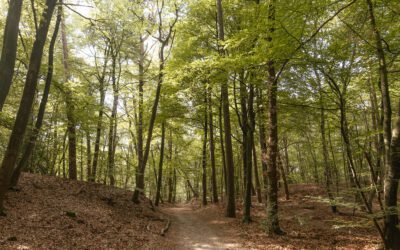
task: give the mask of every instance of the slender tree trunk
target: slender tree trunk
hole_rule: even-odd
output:
[[[36,141],[42,126],[44,116],[49,94],[52,81],[53,73],[54,50],[61,20],[61,13],[59,7],[56,23],[54,30],[49,47],[48,64],[48,68],[45,85],[42,98],[40,104],[36,122],[26,146],[21,158],[16,168],[13,172],[11,180],[11,187],[16,187],[18,184],[21,172],[21,171],[25,169],[28,163],[34,149],[36,145]]]
[[[375,151],[376,161],[375,166],[371,173],[373,176],[371,183],[376,187],[372,190],[370,192],[368,201],[371,206],[376,195],[380,196],[380,189],[376,188],[378,184],[381,184],[382,176],[382,158],[384,154],[384,150],[383,135],[380,131],[382,131],[380,121],[380,117],[376,92],[375,86],[373,83],[371,76],[368,82],[370,92],[371,112],[372,125],[372,129],[374,133],[379,133],[374,136],[374,143],[373,143]],[[372,159],[369,165],[371,170],[372,164]]]
[[[33,45],[32,52],[30,57],[29,68],[25,82],[25,86],[23,92],[20,105],[6,151],[2,163],[0,171],[0,214],[4,214],[4,209],[3,204],[6,192],[9,186],[13,170],[17,160],[29,119],[33,104],[38,81],[38,77],[42,59],[43,51],[47,36],[51,20],[57,0],[46,0],[45,11],[43,12],[39,28],[37,32],[35,41]]]
[[[75,109],[73,100],[72,95],[72,91],[69,86],[66,86],[64,90],[66,107],[67,119],[68,141],[68,152],[69,174],[69,179],[76,180],[77,178],[76,150],[76,132]],[[67,84],[71,77],[69,66],[69,52],[66,32],[65,17],[63,12],[63,16],[61,26],[62,43],[63,51],[63,62],[65,83]]]
[[[170,130],[170,132],[168,144],[169,153],[168,156],[169,167],[168,185],[168,202],[171,203],[172,203],[174,187],[173,189],[173,172],[171,168],[172,166],[173,149],[172,136],[172,130]]]
[[[144,46],[145,40],[142,35],[141,37],[140,35],[140,50],[138,67],[139,69],[139,79],[138,90],[139,94],[138,107],[138,123],[137,132],[138,136],[137,143],[137,147],[138,167],[139,165],[138,173],[140,173],[141,166],[143,165],[143,94],[144,78],[144,74],[145,52],[145,48]],[[140,179],[139,175],[136,175],[136,182],[140,182],[139,178]]]
[[[262,198],[261,185],[259,177],[258,162],[256,149],[255,145],[254,134],[253,135],[253,140],[252,138],[253,144],[253,156],[254,172],[256,188],[257,201],[260,203],[262,203]]]
[[[227,188],[227,198],[226,217],[236,217],[235,191],[234,176],[234,169],[233,154],[231,134],[231,128],[230,117],[229,104],[228,79],[221,84],[221,92],[223,108],[224,128],[225,142],[226,164]],[[218,40],[222,42],[225,40],[224,31],[222,0],[217,0],[217,11],[218,33]],[[224,53],[223,51],[220,53]]]
[[[67,130],[64,134],[63,140],[62,151],[62,155],[61,159],[62,165],[62,176],[65,180],[66,176],[66,165],[65,167],[66,163],[66,141],[68,133],[68,132]]]
[[[202,155],[202,205],[205,206],[207,205],[207,150],[208,130],[208,113],[207,104],[208,100],[207,95],[207,90],[205,90],[204,112],[204,126],[203,131],[204,131]]]
[[[222,166],[223,170],[222,168],[223,181],[222,192],[224,192],[225,196],[227,196],[227,186],[226,167],[226,159],[224,141],[224,137],[223,126],[224,128],[222,117],[222,95],[221,97],[219,109],[219,134],[221,150]]]
[[[9,1],[9,5],[3,38],[3,46],[0,61],[0,113],[2,110],[11,85],[13,77],[17,51],[19,25],[23,0],[13,0]]]
[[[87,180],[89,181],[91,174],[91,135],[89,129],[87,129],[86,134],[86,150],[87,158],[86,156],[87,164]]]
[[[163,121],[161,125],[162,126],[161,131],[162,131],[161,140],[160,159],[159,164],[157,182],[157,186],[155,202],[155,206],[158,206],[160,201],[161,193],[162,182],[163,168],[164,151],[165,143],[165,121]]]
[[[57,159],[59,151],[59,147],[58,133],[57,122],[58,108],[58,104],[56,104],[53,111],[53,115],[51,115],[56,117],[53,120],[53,126],[54,130],[53,135],[53,140],[52,149],[53,147],[52,153],[52,157],[50,175],[52,176],[55,174],[57,162]]]
[[[330,203],[332,212],[335,213],[337,212],[337,208],[334,202],[334,197],[332,191],[332,170],[331,165],[329,162],[329,154],[327,146],[326,134],[325,123],[325,109],[323,101],[322,90],[321,82],[319,81],[320,103],[320,107],[321,109],[320,114],[321,118],[320,119],[320,127],[321,137],[323,156],[324,169],[325,179],[325,183],[326,189]]]
[[[284,151],[285,161],[285,165],[288,182],[289,183],[291,183],[290,177],[289,176],[291,172],[289,159],[288,148],[289,144],[288,146],[288,141],[286,137],[287,136],[283,137]]]
[[[209,126],[210,134],[209,138],[210,148],[210,156],[212,175],[211,174],[212,192],[213,202],[218,204],[218,194],[216,174],[216,166],[215,155],[214,128],[213,115],[213,111],[212,106],[213,108],[212,97],[212,91],[211,87],[209,87],[208,92],[208,102]]]
[[[264,103],[263,97],[261,88],[258,91],[257,101],[257,105],[259,108],[258,112],[259,114],[259,139],[261,151],[262,172],[263,178],[263,184],[264,198],[265,202],[266,202],[268,195],[268,173],[267,152],[267,148],[265,122],[264,124],[265,115],[265,111],[263,103]]]
[[[91,172],[90,179],[91,182],[95,182],[97,173],[97,168],[99,159],[100,149],[100,143],[102,134],[104,109],[105,95],[106,90],[105,89],[105,79],[109,53],[109,47],[107,44],[106,47],[104,54],[104,63],[102,67],[102,71],[100,75],[98,76],[99,84],[100,101],[99,106],[97,125],[94,152]]]
[[[241,117],[242,140],[243,140],[242,150],[244,181],[244,202],[243,223],[251,223],[251,207],[252,185],[252,131],[250,117],[250,101],[251,97],[247,93],[247,88],[244,81],[244,73],[245,72],[241,73],[240,88]]]
[[[172,203],[176,203],[177,187],[177,180],[176,169],[174,166],[173,173],[173,191],[174,189],[173,194]]]
[[[111,186],[115,186],[115,182],[114,169],[115,161],[116,131],[116,126],[117,110],[119,98],[119,85],[116,78],[116,63],[117,57],[116,53],[115,48],[111,48],[112,60],[112,75],[113,99],[113,103],[112,110],[110,118],[109,135],[108,140],[108,160],[107,165],[109,181]]]
[[[83,136],[81,133],[80,136],[81,134],[80,139],[80,181],[83,181]]]

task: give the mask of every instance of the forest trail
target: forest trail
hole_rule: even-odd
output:
[[[213,207],[205,208],[207,209],[194,210],[192,206],[188,205],[175,206],[177,207],[164,208],[163,211],[171,220],[171,227],[166,236],[167,240],[163,244],[163,249],[240,249],[239,237],[235,237],[237,232],[227,224],[232,220],[221,216]]]

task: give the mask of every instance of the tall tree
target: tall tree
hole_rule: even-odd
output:
[[[106,42],[104,50],[104,55],[103,64],[98,72],[97,71],[96,77],[99,83],[99,88],[100,98],[98,114],[97,123],[95,143],[93,158],[92,165],[91,174],[89,180],[93,182],[96,180],[98,161],[99,163],[100,145],[101,137],[103,128],[103,124],[104,106],[106,90],[106,72],[108,64],[110,51],[110,47],[108,42]],[[96,64],[97,66],[97,60],[95,60]]]
[[[37,31],[35,41],[33,45],[27,74],[24,88],[19,108],[7,148],[1,165],[0,174],[0,214],[5,214],[3,205],[5,194],[8,190],[12,173],[18,157],[28,123],[34,99],[37,86],[40,67],[42,59],[43,51],[52,17],[56,4],[57,0],[46,0],[46,4],[42,15],[39,27]]]
[[[119,84],[120,80],[120,73],[117,75],[117,60],[120,60],[120,51],[124,37],[120,41],[116,41],[115,37],[113,37],[110,42],[111,64],[112,69],[111,70],[112,87],[113,91],[113,101],[110,119],[108,141],[108,158],[107,165],[109,181],[111,186],[115,186],[115,178],[114,174],[115,162],[116,139],[117,121],[117,111],[119,99],[119,94],[120,88]],[[119,73],[121,71],[121,63],[119,63]]]
[[[75,105],[72,95],[73,95],[71,88],[68,85],[71,80],[71,75],[69,61],[69,50],[68,46],[67,33],[65,21],[65,15],[64,10],[62,14],[61,29],[61,34],[62,46],[63,58],[64,80],[65,85],[63,90],[65,99],[66,110],[67,120],[68,142],[68,156],[69,174],[69,178],[73,180],[77,179],[76,146],[76,128]],[[63,2],[60,3],[63,4]]]
[[[268,85],[268,100],[269,122],[269,133],[267,157],[268,161],[268,185],[266,205],[267,209],[267,226],[266,230],[270,233],[281,234],[284,232],[280,228],[278,214],[278,189],[277,166],[278,144],[278,129],[277,102],[278,80],[276,75],[275,62],[274,60],[269,60],[267,64],[268,77],[267,81]],[[272,46],[274,31],[275,33],[276,5],[276,0],[271,0],[268,7],[268,35],[267,40],[271,47]]]
[[[375,44],[379,67],[380,87],[382,99],[383,117],[383,132],[385,151],[384,149],[385,175],[384,185],[385,215],[384,225],[385,243],[385,247],[388,249],[396,249],[400,244],[400,231],[398,227],[399,223],[397,207],[397,198],[400,169],[397,162],[390,158],[393,154],[396,159],[397,155],[396,150],[398,149],[391,150],[391,145],[393,144],[397,147],[397,138],[392,141],[392,129],[391,127],[392,119],[392,114],[389,87],[388,73],[385,53],[383,49],[383,40],[381,36],[380,31],[377,25],[372,0],[366,0],[368,6],[368,10],[371,28],[375,37]],[[396,129],[393,133],[395,136]]]
[[[161,4],[157,1],[158,30],[157,40],[160,44],[159,53],[159,68],[157,85],[155,98],[153,103],[145,147],[142,162],[140,162],[136,175],[136,184],[134,192],[132,199],[133,202],[138,203],[140,202],[139,198],[140,194],[144,194],[144,186],[145,188],[144,178],[145,170],[150,150],[151,143],[152,139],[153,130],[156,118],[161,94],[161,90],[164,79],[165,72],[164,72],[166,56],[165,54],[168,47],[174,35],[174,28],[178,20],[179,14],[179,10],[177,6],[175,6],[175,17],[167,27],[167,31],[165,31],[166,27],[163,22],[163,13],[165,9],[165,4],[164,0],[161,0]]]
[[[17,186],[21,172],[28,164],[29,160],[36,145],[37,138],[40,132],[42,126],[45,113],[46,107],[53,78],[54,51],[57,39],[59,28],[61,21],[61,5],[59,5],[57,17],[55,26],[53,34],[49,45],[48,66],[46,80],[42,98],[39,107],[39,109],[35,125],[30,134],[29,139],[17,166],[13,172],[10,186],[14,188]]]
[[[227,189],[226,212],[226,217],[236,217],[235,193],[234,174],[233,150],[232,145],[231,130],[230,111],[229,102],[228,79],[225,79],[221,84],[221,92],[223,120],[224,128],[225,150],[226,176],[227,180],[227,184],[226,189]],[[217,15],[218,37],[219,42],[223,43],[225,39],[224,22],[222,0],[217,0]],[[225,53],[224,51],[221,47],[220,52],[223,56]]]

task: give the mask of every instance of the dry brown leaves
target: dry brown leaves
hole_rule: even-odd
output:
[[[152,211],[148,200],[143,200],[140,205],[133,204],[130,200],[132,193],[128,191],[91,183],[64,180],[53,177],[25,174],[21,178],[21,192],[9,192],[6,203],[7,217],[0,217],[0,249],[132,249],[145,248],[148,243],[160,237],[159,233],[164,224],[160,219],[161,213]]]

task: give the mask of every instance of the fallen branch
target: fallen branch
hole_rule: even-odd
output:
[[[171,224],[171,222],[168,218],[167,221],[167,223],[165,227],[161,230],[161,236],[165,236],[165,234],[168,230]]]

